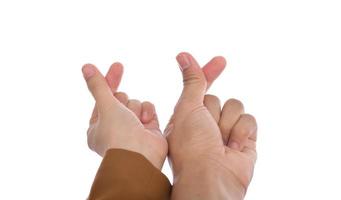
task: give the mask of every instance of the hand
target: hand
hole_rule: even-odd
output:
[[[173,170],[174,180],[172,198],[177,199],[228,199],[228,197],[234,199],[242,199],[252,178],[254,165],[256,160],[256,132],[257,128],[255,118],[248,114],[244,114],[243,104],[237,100],[231,99],[227,101],[221,111],[219,100],[217,97],[210,95],[205,95],[207,89],[223,70],[225,66],[225,60],[221,57],[214,57],[202,70],[191,55],[187,53],[182,53],[176,56],[183,74],[184,86],[181,96],[174,110],[174,113],[165,131],[169,147],[169,160]]]
[[[119,63],[114,63],[110,68],[105,78],[103,76],[96,67],[90,64],[84,65],[82,69],[84,77],[87,83],[89,89],[96,101],[95,107],[90,121],[90,125],[87,133],[88,137],[88,142],[89,148],[103,156],[108,149],[115,148],[123,149],[133,151],[141,154],[147,158],[156,168],[161,169],[168,151],[167,142],[161,133],[155,109],[153,104],[149,102],[141,102],[137,100],[129,100],[126,94],[121,92],[115,93],[120,82],[123,72],[123,66]]]

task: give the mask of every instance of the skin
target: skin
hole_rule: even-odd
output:
[[[174,180],[172,194],[172,199],[243,199],[252,177],[257,155],[256,150],[257,127],[255,118],[249,114],[245,114],[243,105],[240,101],[233,99],[227,100],[221,110],[219,98],[212,95],[205,95],[208,88],[218,76],[225,67],[225,60],[221,57],[217,57],[213,59],[215,64],[211,65],[212,60],[205,66],[201,68],[192,56],[188,53],[180,53],[177,57],[178,62],[182,70],[184,86],[183,90],[169,123],[165,131],[169,147],[169,159],[173,172]]]
[[[141,154],[147,158],[156,168],[161,169],[167,154],[168,148],[166,140],[161,133],[154,105],[149,102],[141,102],[135,99],[129,99],[126,93],[116,91],[119,85],[123,72],[123,66],[119,63],[114,63],[110,68],[106,76],[103,76],[93,64],[85,64],[82,69],[85,80],[89,89],[96,101],[95,107],[91,117],[87,133],[88,139],[88,147],[103,157],[107,149],[116,148],[133,151]]]
[[[231,99],[225,102],[223,108],[221,108],[219,99],[212,95],[206,95],[206,91],[224,69],[226,64],[225,58],[219,56],[211,59],[202,69],[190,54],[183,52],[176,57],[183,75],[184,88],[164,133],[166,140],[161,133],[153,103],[129,99],[125,93],[116,92],[122,77],[123,67],[119,62],[113,64],[104,78],[94,65],[88,64],[84,65],[82,70],[89,89],[95,99],[96,103],[90,122],[88,133],[88,146],[102,157],[109,148],[121,148],[143,154],[156,168],[161,169],[168,152],[169,160],[173,172],[174,180],[171,199],[243,199],[252,178],[253,171],[257,156],[256,151],[257,127],[255,118],[251,115],[244,113],[244,108],[241,102],[235,99]]]

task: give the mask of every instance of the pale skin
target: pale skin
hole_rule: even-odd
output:
[[[133,151],[141,154],[147,158],[156,168],[161,169],[167,155],[168,147],[167,142],[161,133],[155,109],[153,104],[149,102],[141,102],[135,99],[128,99],[127,94],[120,92],[116,92],[123,73],[123,66],[119,63],[114,63],[110,68],[105,78],[94,65],[89,64],[83,65],[83,74],[89,89],[96,101],[95,107],[90,120],[89,128],[87,132],[88,138],[88,147],[103,157],[107,149],[116,148]]]
[[[176,57],[184,78],[184,88],[167,127],[162,136],[153,103],[129,99],[125,93],[117,91],[123,72],[123,66],[119,63],[113,63],[105,77],[91,64],[83,65],[83,74],[89,89],[95,99],[96,103],[90,122],[88,133],[88,146],[102,157],[108,149],[115,148],[125,149],[139,153],[146,157],[156,168],[161,169],[167,154],[173,171],[174,180],[171,199],[243,199],[252,178],[253,171],[257,156],[256,151],[257,127],[255,118],[249,114],[245,114],[243,105],[240,101],[233,99],[227,100],[221,110],[219,99],[215,96],[205,94],[208,88],[225,68],[225,59],[221,57],[215,57],[202,68],[189,53],[181,53]]]

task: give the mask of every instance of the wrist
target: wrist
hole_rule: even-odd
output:
[[[183,199],[226,199],[239,200],[244,198],[246,190],[238,180],[233,173],[225,169],[218,165],[205,162],[200,163],[195,163],[184,165],[178,173],[174,175],[173,193],[172,197]]]

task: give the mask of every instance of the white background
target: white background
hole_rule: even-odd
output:
[[[208,92],[218,95],[223,102],[232,97],[242,100],[248,112],[256,116],[259,125],[258,160],[253,181],[249,188],[247,199],[286,199],[341,199],[340,189],[341,171],[340,155],[341,123],[340,113],[341,57],[341,7],[339,1],[323,0],[317,1],[313,0],[205,1],[91,1],[1,0],[0,5],[0,167],[0,199],[85,199],[88,193],[101,158],[87,148],[86,139],[86,130],[94,102],[87,89],[81,73],[81,66],[88,62],[96,64],[104,74],[114,61],[121,61],[126,67],[120,90],[127,92],[131,98],[153,101],[156,105],[163,129],[166,124],[182,88],[181,75],[174,57],[181,51],[191,52],[202,65],[215,55],[226,56],[229,66]],[[163,171],[171,178],[167,162]]]

